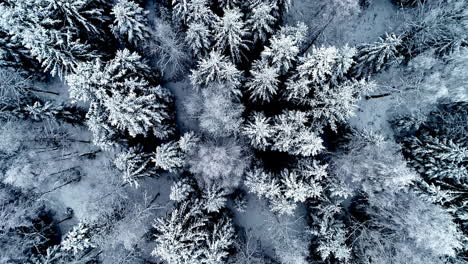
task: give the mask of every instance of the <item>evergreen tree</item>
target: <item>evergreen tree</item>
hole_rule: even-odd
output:
[[[194,190],[188,183],[187,181],[181,180],[180,181],[174,182],[171,187],[170,199],[177,202],[181,202],[187,200],[191,194]]]
[[[274,117],[273,128],[275,134],[272,141],[273,141],[272,149],[283,152],[287,152],[293,155],[298,155],[306,157],[316,155],[323,150],[322,140],[312,129],[309,125],[308,116],[305,112],[295,111],[286,111],[282,114]]]
[[[250,72],[252,76],[248,81],[246,85],[247,89],[250,93],[250,99],[253,101],[260,101],[269,102],[277,93],[279,82],[277,69],[270,67],[263,61],[258,61],[254,63],[254,64]]]
[[[72,251],[74,255],[78,254],[80,252],[89,248],[95,247],[91,240],[91,228],[83,223],[79,223],[78,225],[74,226],[72,230],[68,232],[65,238],[62,242],[62,248],[66,251]]]
[[[142,178],[150,177],[155,176],[155,172],[150,166],[150,160],[149,156],[141,151],[141,149],[135,148],[131,148],[127,151],[121,152],[116,157],[114,161],[115,166],[122,172],[123,180],[124,183],[128,183],[133,186],[138,187],[139,185],[138,181]]]
[[[115,17],[113,25],[110,27],[115,35],[121,38],[125,38],[129,42],[136,46],[140,42],[141,42],[150,37],[150,31],[148,26],[148,22],[146,17],[149,12],[150,11],[146,11],[136,3],[132,1],[128,0],[119,0],[112,10],[111,14]]]
[[[248,28],[252,29],[253,33],[253,38],[254,42],[258,42],[263,43],[268,39],[268,36],[272,34],[274,30],[273,27],[278,20],[273,16],[273,9],[275,8],[272,3],[260,2],[252,7],[251,13],[246,23]]]
[[[226,58],[219,53],[213,50],[208,57],[203,59],[199,62],[198,66],[194,71],[193,69],[190,77],[192,85],[196,87],[207,87],[214,84],[219,84],[223,85],[233,94],[238,96],[242,94],[239,89],[241,82],[242,75],[240,71],[236,69],[235,65]]]
[[[165,143],[157,147],[152,160],[157,167],[172,172],[179,168],[180,168],[184,165],[184,161],[182,153],[180,151],[179,146],[177,142],[171,141],[172,142]]]
[[[188,6],[190,11],[187,15],[187,23],[198,23],[203,24],[211,28],[217,21],[218,18],[213,12],[210,8],[210,2],[207,0],[191,0]]]
[[[206,55],[209,50],[211,45],[210,32],[209,28],[205,25],[200,23],[193,22],[188,25],[188,28],[186,33],[185,40],[189,47],[192,51],[195,58],[200,58]]]
[[[354,68],[355,74],[358,76],[366,76],[375,72],[378,72],[383,69],[390,64],[394,63],[398,60],[400,56],[400,52],[402,45],[402,37],[392,34],[386,34],[386,37],[381,37],[377,42],[370,44],[366,44],[358,47],[358,51],[356,57],[356,64]]]
[[[221,187],[216,184],[212,184],[206,188],[205,189],[202,197],[203,197],[204,208],[207,212],[211,213],[212,212],[218,212],[223,208],[226,206],[227,200],[226,195],[227,197],[227,192],[221,188]]]
[[[235,8],[236,9],[228,9],[224,10],[224,16],[220,18],[213,28],[215,48],[222,53],[227,52],[233,61],[240,61],[242,53],[242,50],[248,50],[246,38],[248,34],[245,24],[242,20],[242,14],[239,9]]]
[[[271,141],[275,132],[271,124],[270,118],[265,117],[264,113],[255,112],[252,117],[250,121],[245,124],[243,128],[243,134],[250,140],[250,144],[256,148],[262,150],[266,150],[272,144]]]

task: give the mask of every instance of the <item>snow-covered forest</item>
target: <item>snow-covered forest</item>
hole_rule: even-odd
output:
[[[0,264],[468,264],[468,0],[0,0]]]

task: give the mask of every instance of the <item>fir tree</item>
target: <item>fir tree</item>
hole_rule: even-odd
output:
[[[179,146],[177,142],[171,141],[171,142],[163,144],[157,147],[152,160],[156,166],[165,170],[172,172],[179,168],[181,168],[184,164],[183,156],[180,151]]]
[[[62,248],[67,251],[72,251],[75,255],[84,250],[92,247],[93,249],[94,245],[91,241],[91,236],[90,232],[91,232],[90,228],[86,224],[80,223],[74,227],[70,232],[68,232],[65,238],[62,242]]]
[[[356,57],[356,61],[357,63],[354,68],[355,74],[359,76],[366,76],[375,72],[378,72],[383,69],[390,64],[396,62],[399,58],[402,45],[402,37],[392,34],[386,34],[386,36],[381,38],[377,42],[370,44],[366,44],[358,47],[358,51]]]
[[[275,131],[271,125],[270,119],[266,117],[263,113],[255,112],[248,123],[246,123],[243,128],[243,134],[250,140],[250,144],[256,148],[262,150],[266,150],[271,144],[271,140],[273,137]]]
[[[192,70],[192,73],[190,77],[192,85],[196,87],[207,87],[214,84],[219,84],[223,85],[233,94],[239,96],[241,93],[239,89],[241,82],[242,75],[240,71],[236,69],[235,65],[229,61],[226,57],[222,56],[219,52],[214,51],[209,54],[207,58],[202,59],[195,70]]]
[[[140,42],[141,42],[150,37],[150,33],[146,16],[150,11],[146,11],[136,3],[132,1],[128,0],[119,0],[112,10],[111,14],[115,17],[114,22],[111,28],[114,34],[119,37],[124,38],[130,43],[136,46]]]
[[[279,82],[277,69],[270,67],[263,61],[258,61],[254,63],[254,64],[250,72],[252,76],[248,81],[246,85],[247,89],[250,93],[250,99],[253,101],[258,101],[269,102],[277,93]]]
[[[224,12],[224,16],[215,24],[213,29],[214,37],[215,48],[221,52],[227,52],[233,61],[239,61],[241,58],[242,50],[248,50],[246,39],[248,33],[245,27],[245,24],[242,20],[242,14],[239,9],[225,9]]]
[[[207,212],[211,213],[212,212],[218,212],[223,208],[226,206],[227,199],[226,197],[227,193],[221,188],[216,184],[212,184],[206,188],[203,194],[203,198],[204,208]]]
[[[187,181],[182,180],[180,181],[174,182],[171,187],[170,199],[177,202],[181,202],[187,200],[191,194],[194,190],[193,189],[187,182]]]
[[[273,32],[273,27],[278,20],[272,15],[274,7],[272,3],[266,3],[262,2],[253,6],[251,13],[246,23],[248,28],[252,29],[253,33],[253,38],[254,42],[264,43]]]
[[[141,151],[141,149],[136,148],[132,148],[127,151],[122,152],[117,155],[114,161],[115,166],[122,172],[123,182],[138,187],[139,185],[138,181],[142,178],[150,177],[155,176],[155,172],[150,166],[150,160],[149,156]]]
[[[195,58],[200,58],[206,55],[211,45],[210,32],[209,28],[205,25],[200,23],[193,22],[188,25],[188,28],[186,33],[185,40],[189,47],[192,51]]]

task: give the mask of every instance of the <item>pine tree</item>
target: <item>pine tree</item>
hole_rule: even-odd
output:
[[[140,187],[138,181],[142,178],[150,177],[155,176],[155,171],[149,166],[150,162],[150,159],[148,155],[142,152],[142,150],[137,148],[130,148],[129,150],[119,153],[114,160],[115,166],[122,172],[123,182],[135,186],[136,188]]]
[[[62,242],[62,248],[67,251],[72,251],[74,255],[78,254],[80,252],[89,248],[95,247],[91,240],[90,228],[84,223],[79,223],[78,225],[74,226],[72,230],[68,232],[65,238]]]
[[[366,44],[358,47],[358,51],[356,57],[356,61],[357,63],[354,68],[355,74],[359,76],[366,76],[373,73],[378,72],[383,69],[390,64],[395,63],[399,58],[402,45],[402,37],[392,34],[386,34],[385,37],[381,37],[377,42],[370,44]]]
[[[321,151],[323,150],[322,140],[312,129],[308,124],[308,116],[305,112],[295,111],[286,111],[282,114],[274,117],[273,129],[275,132],[272,149],[284,152],[287,152],[293,155],[299,155],[304,157],[317,155]]]
[[[191,194],[194,190],[193,189],[188,183],[187,181],[181,180],[180,181],[174,182],[171,187],[170,199],[177,202],[181,202],[187,200]]]
[[[226,58],[219,53],[213,50],[208,57],[203,59],[198,63],[198,67],[194,70],[193,69],[190,77],[192,85],[196,87],[207,87],[214,84],[219,84],[223,85],[233,94],[239,96],[241,93],[239,89],[241,82],[242,75],[240,71],[236,69],[235,65]]]
[[[260,101],[269,102],[277,93],[279,82],[277,69],[270,67],[263,61],[258,61],[254,63],[250,72],[252,76],[248,81],[246,85],[247,89],[250,93],[250,99],[253,101]]]
[[[271,140],[275,132],[270,123],[270,119],[266,117],[263,113],[255,112],[252,117],[250,121],[245,124],[243,128],[243,134],[250,140],[250,144],[256,148],[262,150],[266,150],[271,144]]]
[[[188,28],[186,33],[185,40],[189,47],[192,51],[195,58],[201,58],[207,54],[211,46],[210,32],[209,28],[205,25],[200,23],[193,22],[188,25]]]
[[[299,78],[308,78],[313,84],[318,85],[322,85],[329,81],[332,76],[336,61],[339,56],[339,50],[332,46],[330,47],[324,47],[320,48],[312,47],[312,52],[304,57],[300,59],[299,65],[297,68]]]
[[[79,65],[77,73],[67,76],[67,82],[70,87],[70,95],[74,100],[91,101],[92,107],[87,119],[95,119],[87,123],[93,126],[92,131],[101,134],[101,140],[111,135],[117,136],[123,132],[128,132],[132,137],[139,134],[146,135],[151,132],[158,138],[165,139],[173,132],[172,128],[167,124],[170,119],[169,106],[172,102],[171,94],[163,87],[152,87],[146,79],[149,72],[148,67],[141,62],[141,57],[136,53],[132,53],[127,50],[117,52],[115,58],[105,63],[98,60],[88,63]],[[104,130],[98,127],[103,126]]]
[[[184,161],[183,156],[180,152],[179,146],[177,142],[172,141],[161,145],[157,147],[152,160],[156,165],[156,166],[165,170],[172,172],[179,168],[180,168],[184,165]]]
[[[114,34],[119,37],[124,38],[130,43],[136,46],[139,43],[150,37],[150,32],[147,19],[146,17],[149,12],[150,11],[146,11],[136,3],[132,1],[128,0],[119,0],[112,10],[111,14],[115,17],[114,22],[111,28]]]
[[[260,2],[252,7],[251,13],[246,23],[248,28],[250,28],[253,32],[253,41],[256,42],[264,43],[273,32],[273,27],[278,20],[272,15],[274,7],[272,3],[268,3]]]
[[[107,116],[108,114],[104,107],[98,103],[92,102],[86,116],[88,129],[92,132],[93,136],[93,144],[105,150],[108,150],[119,144],[118,143],[117,139],[118,137],[118,133],[115,128],[111,126]]]
[[[212,184],[204,190],[203,197],[204,208],[208,213],[214,212],[218,212],[223,208],[226,206],[227,199],[226,196],[227,195],[226,191],[216,184]]]
[[[337,130],[337,124],[340,123],[345,122],[354,115],[357,107],[357,103],[363,95],[375,89],[375,83],[362,80],[358,81],[352,81],[344,83],[336,87],[325,85],[321,86],[314,91],[314,97],[306,102],[312,109],[311,114],[315,120],[322,120],[323,123],[330,125],[333,130]]]
[[[236,9],[228,9],[224,10],[224,16],[220,18],[218,22],[214,24],[213,28],[215,48],[222,53],[227,52],[231,58],[235,62],[240,60],[242,54],[243,56],[242,50],[248,50],[248,47],[246,39],[248,32],[246,29],[245,24],[242,20],[242,14],[239,9],[235,8]]]
[[[229,255],[229,251],[233,244],[233,238],[235,235],[235,231],[233,226],[230,220],[224,218],[219,222],[214,225],[213,230],[207,237],[207,248],[205,251],[204,258],[201,263],[212,264],[225,263],[227,258]]]
[[[213,12],[210,8],[210,2],[207,0],[191,0],[188,6],[190,11],[187,15],[187,23],[198,23],[203,24],[210,28],[216,23],[218,18]]]

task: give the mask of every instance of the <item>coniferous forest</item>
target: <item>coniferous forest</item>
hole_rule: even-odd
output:
[[[468,0],[0,0],[0,264],[468,264]]]

